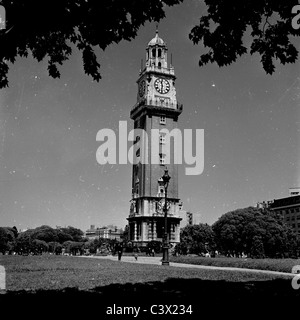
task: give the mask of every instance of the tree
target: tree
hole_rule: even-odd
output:
[[[175,246],[174,255],[187,255],[188,253],[188,248],[186,243],[185,242],[181,242],[179,243]]]
[[[45,225],[44,225],[34,229],[32,236],[35,239],[41,240],[47,242],[54,242],[58,241],[57,230],[52,228],[52,227]]]
[[[273,258],[286,256],[293,257],[297,255],[297,237],[289,226],[284,223],[281,217],[267,210],[263,211],[257,208],[249,207],[250,208],[239,209],[222,215],[212,226],[215,236],[216,243],[218,250],[227,255],[235,255],[239,256],[244,253],[250,256],[259,258],[265,256]]]
[[[58,240],[59,243],[61,244],[67,241],[72,240],[73,240],[73,238],[69,233],[65,232],[61,229],[56,229]]]
[[[261,0],[248,1],[232,0],[221,0],[217,1],[213,0],[203,0],[207,6],[207,14],[202,16],[198,25],[192,29],[189,37],[195,45],[200,42],[210,50],[200,56],[199,66],[215,62],[220,66],[228,65],[235,61],[237,57],[247,53],[253,54],[256,53],[260,55],[263,68],[269,75],[275,71],[274,60],[278,60],[283,64],[295,62],[298,56],[298,51],[289,36],[299,36],[299,32],[292,27],[292,10],[293,6],[298,5],[298,1],[294,0],[277,1]],[[250,44],[246,43],[250,38]]]
[[[0,227],[0,252],[2,252],[3,256],[8,249],[8,236],[6,231],[5,228]]]
[[[0,227],[0,253],[1,251],[4,255],[7,250],[10,254],[13,251],[16,243],[16,236],[18,233],[16,229],[16,227],[10,228],[12,227]]]
[[[160,253],[162,250],[162,243],[161,241],[153,240],[151,241],[147,244],[147,246],[148,252],[152,252],[153,249],[154,253]]]
[[[82,242],[70,241],[65,241],[62,246],[66,249],[66,252],[71,254],[73,255],[77,255],[78,252],[81,256],[82,255],[84,251],[84,245],[86,245]]]
[[[68,228],[61,228],[60,230],[64,235],[68,235],[70,239],[71,240],[79,242],[79,241],[83,241],[83,235],[84,235],[83,231],[77,228],[70,226],[66,227]]]
[[[55,0],[47,5],[38,0],[2,0],[1,3],[7,11],[6,30],[0,30],[0,88],[8,86],[8,63],[14,63],[17,56],[26,57],[30,54],[38,61],[48,58],[48,74],[54,78],[60,77],[58,66],[63,64],[70,56],[75,46],[82,54],[84,71],[96,81],[101,80],[100,67],[93,48],[98,47],[103,50],[112,43],[118,43],[122,40],[130,40],[134,39],[140,27],[147,21],[159,21],[165,17],[164,6],[172,6],[183,2],[183,0],[104,0],[100,1],[84,0]],[[220,66],[231,64],[240,56],[247,53],[260,55],[262,64],[265,71],[271,75],[274,71],[274,60],[278,60],[282,64],[295,62],[298,56],[298,51],[290,38],[298,36],[298,31],[292,28],[292,8],[298,4],[297,0],[276,1],[262,0],[245,1],[235,0],[203,0],[207,7],[207,13],[200,18],[199,24],[193,27],[189,35],[194,44],[201,42],[209,51],[200,56],[199,66],[209,63],[215,62]],[[249,38],[251,43],[246,44]]]
[[[46,242],[42,240],[34,239],[31,243],[31,252],[32,252],[37,255],[39,255],[43,253],[48,251],[49,247],[47,243]]]
[[[38,61],[48,58],[48,74],[54,78],[61,76],[57,67],[67,60],[71,54],[74,46],[82,53],[83,65],[85,73],[92,76],[94,80],[99,81],[101,77],[99,71],[100,67],[93,49],[96,45],[103,50],[112,43],[118,43],[122,40],[129,40],[136,37],[138,29],[147,21],[158,21],[165,16],[164,5],[171,6],[179,3],[184,0],[132,0],[128,1],[118,0],[103,0],[99,1],[85,0],[54,0],[46,4],[38,0],[2,0],[1,5],[5,7],[7,13],[6,30],[0,30],[0,88],[7,86],[8,62],[14,63],[17,56],[26,57],[31,53],[34,59]]]
[[[263,241],[261,236],[257,236],[257,235],[253,237],[253,242],[251,248],[251,256],[254,258],[264,258],[265,256],[264,246]]]
[[[80,242],[81,244],[84,242],[83,233],[81,230],[70,226],[66,228],[55,229],[51,227],[46,225],[42,225],[42,226],[19,233],[15,241],[15,247],[17,252],[21,254],[25,253],[27,254],[31,252],[40,254],[40,253],[48,251],[52,252],[56,254],[61,254],[62,250],[62,243],[75,243]],[[6,228],[9,233],[11,238],[15,237],[14,236],[13,228]]]
[[[19,254],[29,254],[32,248],[32,241],[34,240],[33,237],[34,229],[30,229],[20,233],[19,234],[16,240],[16,252]]]
[[[58,255],[62,253],[62,245],[58,242],[49,242],[48,245],[48,250],[50,253],[54,253],[54,254]]]
[[[18,235],[18,231],[16,227],[17,226],[12,226],[14,227],[6,227],[6,229],[13,233],[15,239],[16,239]]]
[[[122,232],[122,237],[121,237],[124,243],[127,243],[129,240],[129,225],[127,224],[124,229],[123,234]]]
[[[180,245],[177,249],[181,248],[182,252],[178,252],[183,254],[186,253],[192,253],[200,255],[214,251],[215,244],[214,241],[214,234],[212,228],[207,224],[200,223],[196,225],[189,225],[185,227],[181,230],[181,234],[180,238],[181,240]]]

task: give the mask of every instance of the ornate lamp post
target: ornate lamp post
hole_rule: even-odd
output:
[[[163,254],[162,265],[169,265],[169,247],[168,230],[167,215],[168,211],[167,200],[167,191],[169,182],[171,178],[168,173],[168,171],[166,168],[163,177],[162,175],[162,179],[164,187],[165,194],[164,213],[164,226],[163,245]]]

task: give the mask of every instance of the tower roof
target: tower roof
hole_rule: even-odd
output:
[[[166,44],[158,35],[158,30],[156,30],[156,34],[154,38],[148,43],[148,46],[156,46],[154,45],[166,46]]]

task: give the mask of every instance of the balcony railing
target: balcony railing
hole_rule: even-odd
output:
[[[154,64],[150,66],[149,65],[144,68],[140,73],[141,74],[146,71],[149,72],[157,72],[166,74],[171,75],[175,75],[174,68],[172,66],[169,68],[159,67]]]
[[[148,98],[145,98],[136,103],[132,109],[132,112],[142,105],[146,105],[158,107],[168,108],[181,111],[183,110],[183,104],[176,102],[170,101],[169,99],[157,98],[152,99],[147,97]]]

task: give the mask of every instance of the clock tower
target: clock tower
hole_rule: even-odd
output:
[[[133,143],[137,147],[134,148],[132,178],[132,196],[128,220],[129,224],[129,240],[139,246],[145,246],[151,241],[162,241],[164,232],[164,212],[165,192],[162,177],[166,168],[171,178],[167,190],[167,207],[168,237],[171,244],[177,244],[180,240],[180,232],[179,228],[180,220],[179,214],[181,206],[178,194],[178,165],[175,160],[176,156],[174,152],[175,145],[178,141],[174,138],[174,144],[167,147],[167,141],[166,132],[172,132],[173,129],[177,130],[177,124],[178,118],[182,111],[182,105],[177,102],[175,84],[176,77],[173,66],[168,64],[166,43],[161,39],[156,30],[156,35],[148,44],[146,48],[146,61],[141,70],[137,81],[138,89],[137,102],[131,110],[130,116],[134,123],[134,128],[137,133]],[[150,138],[153,129],[160,133],[155,146]],[[156,149],[156,154],[157,160],[153,155]],[[143,158],[150,161],[139,161]]]

